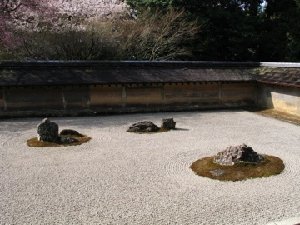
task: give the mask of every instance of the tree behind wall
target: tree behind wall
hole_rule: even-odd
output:
[[[208,0],[127,0],[131,7],[136,8],[140,11],[144,8],[168,7],[170,5],[187,11],[190,19],[196,19],[204,24],[196,42],[192,43],[194,47],[194,59],[199,60],[222,60],[245,61],[249,60],[254,61],[280,61],[299,60],[300,56],[299,11],[300,0],[267,0],[267,8],[263,10],[262,6],[263,0],[240,0],[236,1],[220,0],[214,1]]]
[[[50,30],[27,31],[22,30],[17,32],[17,36],[20,41],[20,45],[16,50],[15,56],[21,59],[48,60],[166,60],[187,59],[191,54],[191,49],[187,48],[185,43],[193,39],[199,28],[194,22],[190,22],[186,20],[183,11],[177,11],[171,9],[162,12],[158,10],[153,13],[149,11],[145,11],[136,19],[127,17],[101,21],[101,20],[78,25],[71,22],[61,30],[56,31]]]

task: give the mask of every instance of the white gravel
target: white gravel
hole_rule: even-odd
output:
[[[35,135],[35,128],[40,119],[14,119],[0,122],[0,224],[154,224],[193,224],[222,225],[264,224],[300,215],[300,127],[273,119],[260,116],[253,113],[240,111],[221,111],[213,112],[139,114],[86,118],[53,118],[53,121],[58,122],[61,128],[73,128],[92,137],[91,142],[81,146],[62,148],[28,148],[25,140]],[[204,156],[210,156],[230,145],[238,145],[243,143],[252,146],[256,151],[281,157],[286,165],[284,172],[280,175],[268,178],[261,178],[238,182],[222,182],[196,176],[189,167],[192,162]],[[181,130],[155,134],[135,134],[126,132],[127,127],[135,121],[150,120],[160,125],[161,118],[172,116]]]

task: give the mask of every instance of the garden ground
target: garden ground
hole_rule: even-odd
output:
[[[36,126],[42,118],[1,120],[0,128],[0,224],[198,224],[217,225],[221,224],[242,225],[265,224],[290,218],[300,216],[300,127],[296,125],[244,111],[211,111],[207,112],[136,114],[95,117],[69,118],[50,118],[60,125],[60,129],[70,128],[92,137],[91,141],[80,146],[52,148],[31,148],[26,146],[26,140],[36,135]],[[231,145],[237,145],[245,143],[259,153],[277,156],[283,160],[286,167],[282,174],[267,178],[260,178],[237,182],[224,182],[196,176],[190,168],[191,163],[202,157],[213,155]],[[168,132],[152,134],[138,134],[125,132],[133,122],[148,120],[160,125],[161,118],[173,117],[180,129]]]

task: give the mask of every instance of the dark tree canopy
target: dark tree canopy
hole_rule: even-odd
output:
[[[300,29],[299,25],[300,13],[300,0],[215,0],[147,0],[128,0],[128,4],[139,11],[146,9],[174,7],[186,10],[190,19],[197,19],[201,26],[202,30],[199,34],[197,40],[193,43],[194,53],[194,59],[199,60],[228,60],[243,61],[247,60],[258,61],[295,61],[300,59]]]

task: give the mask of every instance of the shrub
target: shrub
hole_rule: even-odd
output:
[[[51,60],[99,60],[110,59],[114,57],[116,50],[115,42],[111,41],[107,31],[91,29],[85,30],[78,30],[70,28],[67,28],[62,31],[54,32],[48,30],[35,32],[21,32],[22,40],[22,44],[19,49],[19,55],[23,58],[28,59]]]
[[[144,11],[139,15],[137,20],[127,20],[120,23],[117,29],[123,39],[122,50],[122,58],[144,60],[160,60],[183,59],[191,54],[191,50],[187,48],[188,44],[195,36],[198,33],[199,29],[198,25],[194,22],[190,22],[184,19],[184,11],[175,11],[174,9],[170,8],[166,13],[156,10],[155,13],[149,10]]]

